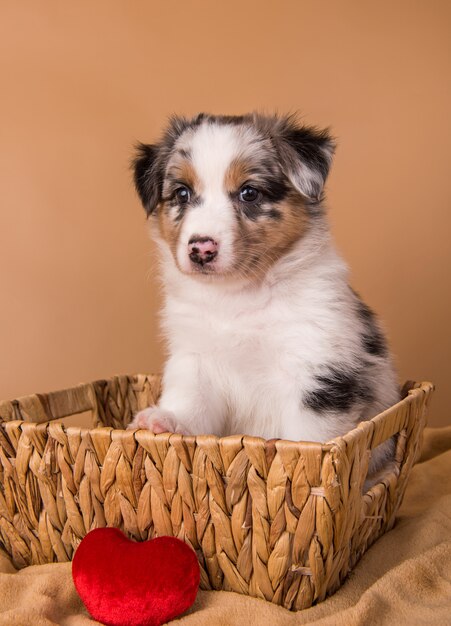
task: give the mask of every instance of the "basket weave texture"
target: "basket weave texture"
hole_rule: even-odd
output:
[[[238,435],[223,438],[124,430],[135,412],[156,402],[160,392],[160,377],[155,375],[131,375],[80,385],[74,388],[0,403],[0,541],[18,569],[31,564],[70,560],[81,539],[94,527],[117,526],[133,539],[143,540],[162,535],[175,535],[190,544],[200,560],[202,589],[224,589],[259,597],[291,609],[307,608],[335,591],[367,548],[394,524],[395,515],[405,491],[407,478],[419,451],[429,397],[434,387],[431,383],[416,384],[398,404],[346,434],[326,444],[263,439]],[[396,434],[396,459],[368,492],[363,490],[372,448]],[[93,429],[67,426],[56,420],[91,410]]]

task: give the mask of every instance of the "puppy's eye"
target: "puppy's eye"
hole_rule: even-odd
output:
[[[175,196],[179,204],[183,205],[188,203],[190,199],[191,195],[191,193],[189,189],[185,186],[180,186],[175,192]]]
[[[258,189],[249,185],[244,185],[241,189],[239,193],[239,197],[241,201],[248,203],[254,203],[261,198],[261,194]]]

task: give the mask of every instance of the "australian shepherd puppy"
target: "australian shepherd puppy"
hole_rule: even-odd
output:
[[[258,115],[220,116],[201,114],[193,119],[173,118],[160,143],[140,146],[134,163],[136,188],[149,218],[151,232],[159,248],[165,295],[162,321],[170,352],[163,375],[163,389],[159,404],[138,412],[130,427],[190,434],[247,434],[261,437],[326,442],[400,400],[397,378],[384,338],[375,316],[348,284],[348,270],[332,243],[323,202],[325,184],[334,151],[334,142],[328,132],[298,124],[295,118]],[[387,456],[390,445],[376,455],[376,466]]]

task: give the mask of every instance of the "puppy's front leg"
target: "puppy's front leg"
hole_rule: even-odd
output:
[[[138,412],[128,427],[130,429],[140,428],[151,429],[154,433],[169,432],[177,432],[183,434],[222,434],[223,424],[221,403],[212,388],[205,364],[203,364],[200,356],[196,354],[174,354],[167,360],[163,377],[163,391],[157,406],[152,406]]]

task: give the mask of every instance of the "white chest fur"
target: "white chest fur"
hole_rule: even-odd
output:
[[[319,427],[317,417],[304,412],[300,421],[302,393],[311,385],[315,366],[330,361],[331,354],[339,354],[338,336],[344,349],[347,339],[355,336],[349,316],[343,315],[344,295],[346,291],[345,268],[333,251],[329,250],[328,255],[335,255],[335,263],[317,257],[316,270],[299,268],[287,273],[287,267],[276,267],[265,283],[258,286],[217,283],[188,279],[169,265],[165,268],[167,295],[163,316],[163,327],[169,343],[171,356],[165,376],[165,388],[173,390],[176,379],[181,394],[187,396],[189,380],[194,386],[192,405],[208,407],[205,413],[205,429],[219,435],[240,432],[262,436],[312,439],[327,438],[335,433],[326,419]],[[163,402],[168,405],[178,404],[174,391],[168,391],[171,397],[163,396]],[[198,414],[195,421],[199,429]]]

